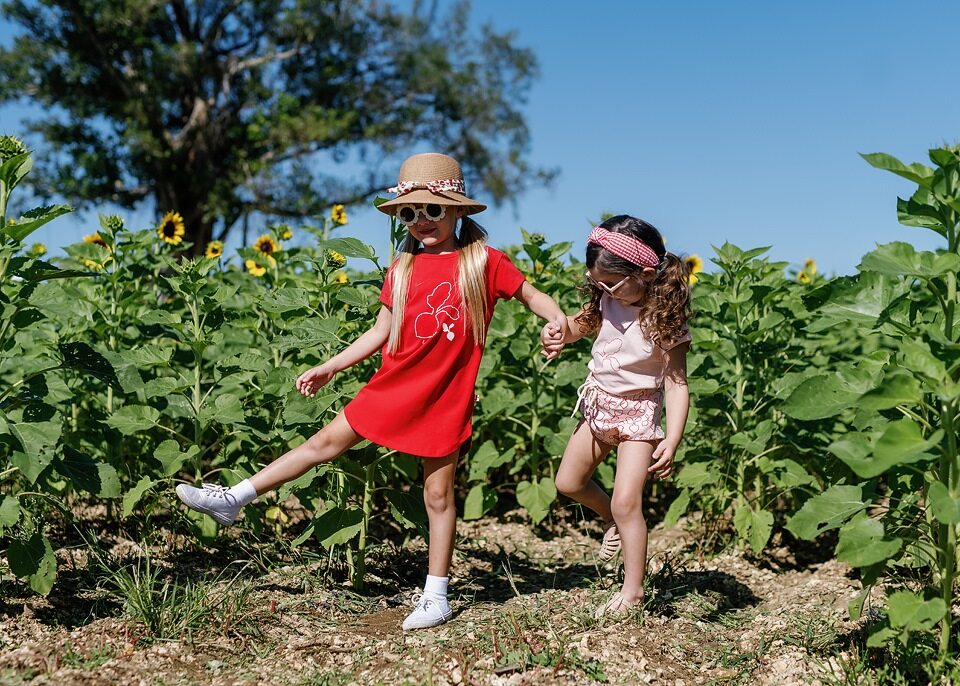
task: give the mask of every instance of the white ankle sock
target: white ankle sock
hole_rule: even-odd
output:
[[[254,487],[249,479],[245,479],[229,489],[230,495],[234,497],[239,505],[243,506],[253,501],[258,495]]]
[[[449,579],[447,576],[442,577],[427,575],[423,591],[426,594],[428,594],[441,597],[445,599],[447,594]]]

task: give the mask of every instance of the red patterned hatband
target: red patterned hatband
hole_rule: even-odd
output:
[[[653,249],[639,239],[623,234],[610,231],[601,227],[597,226],[590,233],[587,240],[587,244],[594,243],[599,245],[613,254],[639,266],[656,268],[661,261]]]
[[[391,192],[396,193],[398,197],[402,196],[416,189],[426,189],[432,192],[437,193],[448,191],[453,191],[461,194],[465,194],[465,187],[463,179],[442,179],[428,182],[413,181],[403,182],[394,187],[387,189],[387,192]]]

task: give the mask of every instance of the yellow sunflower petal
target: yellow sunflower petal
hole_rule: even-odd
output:
[[[158,237],[165,242],[171,245],[177,245],[182,242],[185,232],[185,224],[183,218],[178,212],[172,211],[168,211],[163,217],[157,228]]]
[[[331,210],[331,218],[334,223],[340,225],[347,224],[348,220],[344,205],[340,204],[335,204]]]

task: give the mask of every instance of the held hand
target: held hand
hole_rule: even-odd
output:
[[[673,473],[673,462],[677,445],[666,440],[662,440],[655,450],[652,456],[653,462],[648,470],[655,479],[666,479]]]
[[[316,393],[332,379],[336,372],[324,364],[310,369],[299,376],[295,383],[297,390],[306,396],[315,397]]]
[[[559,355],[563,348],[564,333],[563,324],[559,321],[551,321],[543,327],[540,337],[543,349],[540,353],[549,360],[555,359]]]

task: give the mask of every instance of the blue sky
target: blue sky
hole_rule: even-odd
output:
[[[823,273],[853,273],[860,257],[877,243],[906,239],[925,249],[939,245],[939,237],[921,229],[900,226],[896,220],[895,197],[911,193],[911,183],[868,166],[857,153],[884,151],[909,162],[925,160],[928,147],[960,141],[960,91],[956,87],[955,27],[960,24],[960,3],[872,1],[746,2],[527,2],[484,0],[474,3],[475,21],[517,32],[517,43],[534,49],[542,70],[524,109],[532,135],[531,163],[562,170],[553,187],[529,192],[513,207],[492,208],[479,216],[495,246],[519,242],[519,227],[546,234],[551,241],[571,240],[581,255],[590,220],[605,211],[632,213],[657,225],[667,237],[670,250],[710,257],[711,247],[729,241],[746,248],[772,244],[772,257],[799,265],[807,256],[816,259]],[[96,214],[62,218],[35,235],[51,247],[72,242],[96,228]],[[355,209],[346,231],[386,250],[386,227],[379,213]],[[0,132],[14,132],[29,109],[19,105],[0,108]],[[144,228],[157,220],[152,207],[124,215],[132,228]],[[3,27],[0,39],[5,45],[10,33]]]

